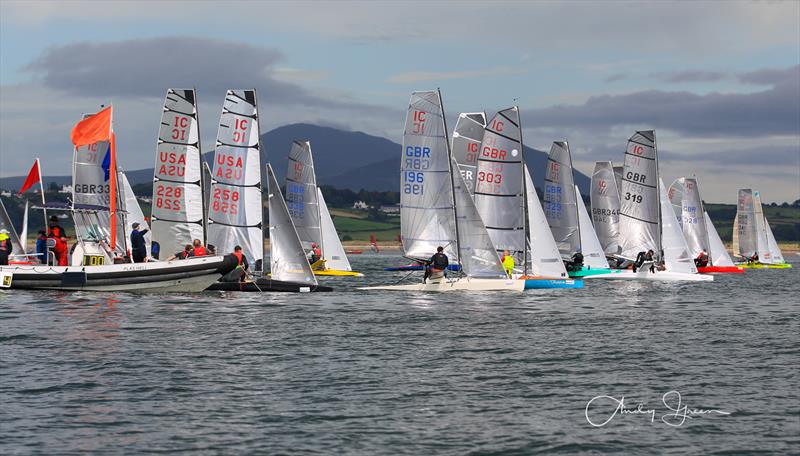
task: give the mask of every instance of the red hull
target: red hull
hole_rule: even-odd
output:
[[[744,268],[739,267],[735,266],[707,266],[705,267],[701,267],[697,268],[699,273],[743,273],[745,272]]]

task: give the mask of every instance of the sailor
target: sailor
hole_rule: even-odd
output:
[[[145,229],[141,231],[139,229],[140,224],[135,221],[132,225],[133,230],[130,235],[132,258],[133,256],[133,262],[138,263],[146,262],[147,252],[146,244],[144,236],[149,230]]]
[[[309,251],[310,259],[310,263],[313,264],[320,260],[321,256],[321,251],[318,247],[316,243],[312,242],[311,246],[311,250]]]
[[[756,251],[753,256],[749,258],[748,259],[748,263],[753,264],[758,263],[759,259],[758,253]]]
[[[436,253],[430,258],[428,265],[425,270],[424,278],[423,279],[423,283],[426,283],[427,278],[436,275],[444,274],[449,264],[448,256],[444,252],[444,248],[441,246],[439,246]]]
[[[234,248],[233,255],[238,261],[237,267],[232,271],[224,276],[222,280],[226,282],[239,282],[244,281],[247,275],[247,271],[249,270],[249,263],[246,256],[243,254],[242,247],[237,244]]]
[[[509,250],[504,250],[503,255],[501,259],[502,265],[505,271],[509,278],[512,278],[513,270],[515,266],[515,261],[513,256],[511,256]]]
[[[40,230],[37,237],[35,247],[36,247],[37,259],[43,264],[47,264],[47,236],[46,231]]]
[[[9,265],[9,257],[13,250],[13,246],[10,240],[9,233],[6,229],[0,229],[0,265]]]
[[[58,217],[54,215],[50,219],[50,225],[48,234],[48,238],[54,239],[55,243],[53,250],[58,266],[68,266],[68,253],[67,236],[65,231],[58,223]]]
[[[646,252],[642,251],[637,254],[636,260],[633,265],[633,272],[635,273],[644,263],[649,261],[652,262],[654,253],[652,249],[651,249]],[[655,272],[655,265],[651,264],[650,268],[650,272]]]
[[[694,260],[696,267],[704,267],[708,265],[709,256],[708,255],[705,250],[701,250],[701,251],[698,255]]]
[[[193,249],[190,255],[188,256],[196,257],[208,255],[207,254],[206,248],[202,245],[202,243],[199,239],[195,239],[193,242]]]
[[[583,267],[584,258],[581,252],[577,251],[571,258],[568,266],[569,266],[568,270],[573,271],[580,271]]]
[[[207,247],[207,255],[211,256],[215,256],[216,254],[216,247],[212,244],[208,244]]]
[[[181,260],[186,259],[191,256],[192,250],[192,244],[186,244],[184,250],[175,253],[174,255],[167,259],[167,261],[171,261],[177,259]]]

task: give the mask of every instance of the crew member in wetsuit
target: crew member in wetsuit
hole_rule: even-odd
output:
[[[435,273],[444,272],[448,268],[449,262],[447,255],[443,252],[444,248],[441,246],[439,246],[436,253],[431,257],[429,261],[429,265],[425,268],[425,272],[423,280],[423,283],[426,283],[428,277],[430,277]]]
[[[311,249],[309,253],[310,255],[310,262],[312,265],[321,259],[321,251],[318,247],[317,244],[312,242],[311,247]]]
[[[132,225],[133,230],[130,235],[131,245],[131,251],[134,263],[140,263],[145,262],[147,254],[146,242],[144,236],[149,230],[147,229],[139,231],[140,224],[135,221]]]
[[[756,251],[753,256],[749,258],[748,259],[748,263],[753,264],[754,264],[758,263],[759,259],[758,253]]]
[[[584,258],[581,252],[577,251],[572,257],[569,266],[568,270],[573,271],[580,271],[583,267]]]
[[[515,261],[513,256],[511,256],[509,251],[505,250],[503,253],[503,257],[501,258],[501,262],[504,269],[509,278],[512,278],[513,270],[515,266]]]
[[[223,278],[223,281],[228,282],[239,282],[244,281],[247,275],[246,271],[250,270],[249,269],[249,263],[246,256],[243,254],[242,247],[237,244],[234,248],[233,255],[237,258],[238,262],[237,267]]]
[[[645,262],[651,261],[652,263],[654,253],[652,249],[645,252],[643,251],[638,253],[635,263],[633,265],[633,270],[634,274]],[[655,272],[655,265],[651,263],[650,269],[649,267],[651,273]]]
[[[701,250],[701,251],[698,255],[694,260],[696,267],[705,267],[708,265],[709,257],[705,250]]]
[[[195,239],[193,242],[193,249],[190,255],[188,256],[197,257],[202,256],[206,256],[207,254],[206,248],[204,247],[202,243],[199,239]]]
[[[177,259],[182,260],[187,258],[191,256],[192,250],[192,244],[186,244],[184,250],[179,252],[176,252],[174,255],[167,259],[167,261],[171,261]]]
[[[58,266],[68,266],[68,253],[67,236],[65,231],[58,223],[58,217],[53,215],[50,219],[50,225],[48,234],[48,238],[51,238],[55,240],[55,246],[53,250]]]
[[[0,229],[0,265],[9,265],[9,257],[14,249],[9,236],[9,232],[5,229]]]

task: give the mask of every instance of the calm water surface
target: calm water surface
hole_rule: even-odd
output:
[[[201,453],[436,454],[625,453],[800,453],[800,403],[798,399],[800,263],[791,270],[752,270],[744,276],[717,276],[714,283],[674,284],[592,281],[582,290],[531,290],[522,295],[489,293],[403,294],[354,290],[359,284],[395,282],[405,274],[378,272],[381,267],[403,263],[390,255],[353,256],[354,267],[369,274],[366,279],[330,279],[338,291],[330,294],[228,294],[163,295],[0,292],[0,454],[33,453],[44,454],[196,451]],[[652,414],[617,414],[603,427],[592,427],[585,416],[588,401],[602,395],[622,399],[627,409],[653,410]],[[690,409],[714,409],[731,415],[711,413],[666,425],[661,418],[671,413],[661,396],[675,390]],[[607,398],[594,401],[588,413],[595,424],[608,420],[618,405]]]

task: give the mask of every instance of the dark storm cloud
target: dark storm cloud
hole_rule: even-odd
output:
[[[771,82],[772,88],[754,93],[712,93],[701,95],[685,91],[673,91],[651,90],[622,95],[604,95],[591,97],[582,106],[556,106],[524,112],[527,124],[541,127],[576,128],[607,131],[616,126],[647,125],[657,129],[667,129],[692,137],[800,135],[800,67],[794,67],[787,70],[751,73],[741,76],[751,81]]]
[[[294,83],[277,80],[273,74],[275,65],[285,60],[284,54],[277,50],[242,43],[191,37],[161,37],[102,43],[81,42],[52,47],[24,68],[49,88],[62,90],[75,95],[115,98],[122,97],[162,97],[167,87],[197,87],[201,97],[207,94],[223,94],[226,89],[256,88],[263,103],[306,105],[313,108],[338,109],[365,109],[373,112],[386,111],[382,108],[361,104],[348,99],[337,99],[319,96]]]
[[[703,162],[720,166],[730,166],[747,165],[762,166],[766,164],[773,166],[790,166],[796,168],[800,163],[800,144],[793,146],[765,146],[754,148],[744,148],[732,150],[716,150],[710,151],[701,149],[679,153],[669,150],[659,150],[659,158],[666,160],[688,160],[694,162]],[[795,170],[793,175],[798,176]]]

